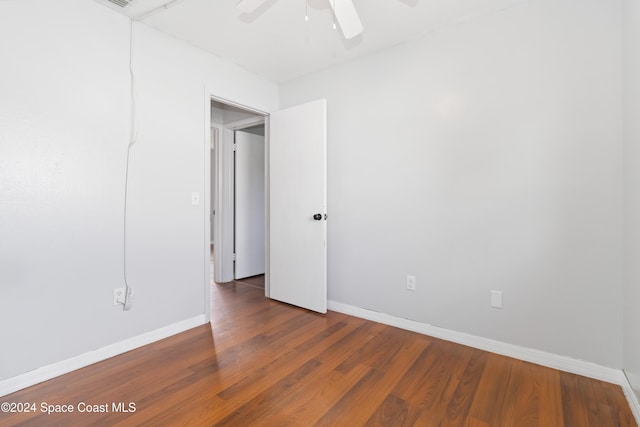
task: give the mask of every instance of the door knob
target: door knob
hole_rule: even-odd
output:
[[[314,220],[319,221],[322,219],[322,215],[319,213],[315,214],[314,213],[313,218]]]

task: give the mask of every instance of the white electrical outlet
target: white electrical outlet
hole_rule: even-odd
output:
[[[134,292],[132,288],[127,286],[126,293],[124,304],[124,310],[130,310],[133,304],[134,300]]]
[[[501,308],[503,307],[503,303],[502,292],[500,291],[492,290],[491,293],[491,307],[498,308],[502,309]]]
[[[406,282],[406,289],[408,290],[415,291],[416,289],[416,277],[412,275],[407,275]]]
[[[119,305],[124,304],[125,300],[125,288],[123,287],[121,288],[114,288],[113,291],[113,305]]]

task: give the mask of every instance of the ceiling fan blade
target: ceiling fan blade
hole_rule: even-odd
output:
[[[251,13],[257,9],[264,3],[268,0],[239,0],[237,3],[237,8],[243,13]]]
[[[358,35],[363,31],[363,27],[352,0],[328,0],[333,9],[336,20],[340,26],[345,39],[350,39]]]

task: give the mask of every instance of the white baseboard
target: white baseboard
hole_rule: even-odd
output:
[[[640,401],[638,395],[634,391],[629,381],[626,381],[625,377],[625,384],[620,385],[622,388],[631,410],[635,418],[638,425],[640,425]]]
[[[506,343],[490,339],[450,330],[443,328],[353,306],[333,301],[328,301],[328,309],[389,325],[468,346],[522,360],[544,366],[608,382],[622,385],[628,382],[621,370],[601,366],[597,364],[568,357]]]
[[[132,350],[179,333],[206,323],[205,314],[171,324],[161,328],[94,350],[90,351],[68,359],[45,366],[5,380],[0,381],[0,397],[59,376]]]

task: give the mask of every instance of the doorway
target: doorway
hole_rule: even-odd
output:
[[[327,312],[326,169],[327,116],[326,99],[321,99],[266,113],[217,97],[205,87],[205,177],[205,257],[205,312],[210,319],[211,305],[210,257],[213,252],[213,274],[215,283],[234,282],[235,207],[234,148],[235,132],[262,124],[264,128],[264,183],[265,193],[264,208],[265,260],[264,295],[268,298],[322,313]],[[210,144],[211,126],[218,126],[220,134],[214,155],[214,165],[210,164]],[[214,223],[214,251],[210,250],[210,222]],[[210,196],[210,169],[215,171],[214,193]]]
[[[265,288],[266,245],[265,238],[266,220],[265,216],[266,208],[265,190],[266,186],[265,161],[265,115],[242,107],[216,100],[211,100],[211,133],[212,139],[210,159],[211,163],[210,184],[211,272],[211,283],[225,283],[238,280],[251,286]]]

